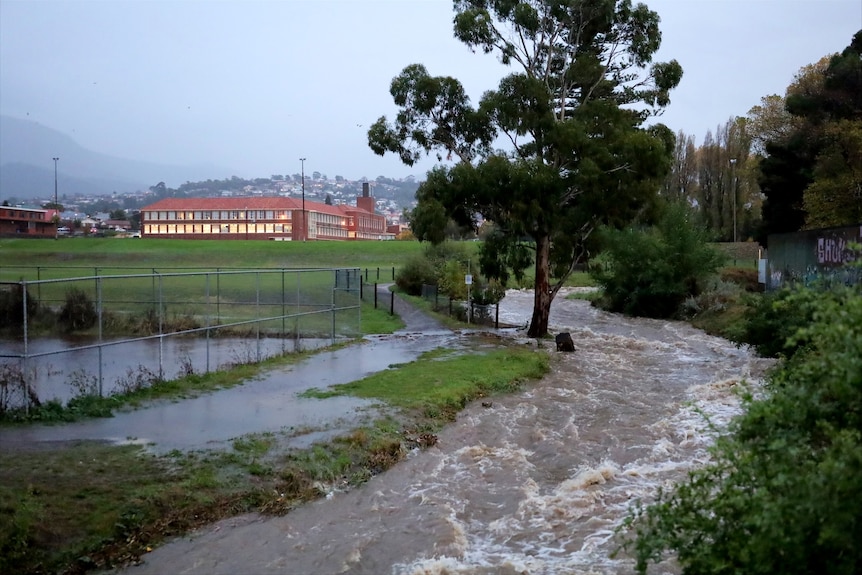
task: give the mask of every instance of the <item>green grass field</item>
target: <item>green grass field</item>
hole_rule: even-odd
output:
[[[366,269],[375,275],[378,268],[391,281],[392,268],[400,268],[407,259],[421,252],[423,245],[416,241],[363,242],[290,242],[199,240],[160,240],[119,238],[66,238],[57,240],[0,239],[0,281],[32,280],[65,277],[138,273],[152,273],[153,269],[164,273],[182,271],[228,269],[336,268],[343,267]]]

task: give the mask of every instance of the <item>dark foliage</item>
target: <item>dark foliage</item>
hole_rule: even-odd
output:
[[[58,322],[69,332],[89,329],[95,325],[98,319],[97,311],[92,301],[84,291],[76,288],[71,288],[66,294],[64,304],[60,311],[58,318]]]
[[[802,289],[786,296],[787,309],[801,307],[810,310],[811,321],[788,339],[798,350],[772,373],[762,398],[745,397],[744,413],[732,422],[729,434],[719,439],[712,451],[712,461],[669,491],[659,493],[656,503],[636,509],[626,525],[635,536],[625,546],[636,555],[638,572],[645,573],[649,563],[661,560],[672,551],[687,574],[857,574],[862,568],[862,514],[859,503],[862,499],[862,295],[857,288],[841,288],[825,298]]]
[[[25,311],[25,296],[26,298],[26,315],[28,319],[33,320],[39,309],[39,302],[23,284],[14,284],[4,289],[0,290],[0,325],[7,327],[20,327],[24,325]]]
[[[666,318],[675,316],[686,298],[698,295],[703,290],[707,280],[715,275],[725,256],[710,245],[705,231],[690,221],[690,215],[684,206],[670,203],[656,226],[647,229],[605,230],[601,233],[603,251],[590,268],[589,273],[603,289],[604,295],[600,303],[610,310],[636,316]]]

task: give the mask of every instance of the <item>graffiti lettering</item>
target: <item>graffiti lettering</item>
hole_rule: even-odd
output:
[[[847,250],[847,241],[843,238],[830,237],[832,238],[817,238],[817,263],[821,265],[840,265],[844,264],[845,253]]]
[[[817,238],[817,246],[816,251],[818,264],[823,265],[843,265],[854,260],[853,253],[849,248],[849,243],[845,238],[833,236],[834,237],[821,237]]]

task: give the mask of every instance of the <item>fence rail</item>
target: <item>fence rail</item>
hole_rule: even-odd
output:
[[[284,269],[246,269],[170,272],[86,276],[0,282],[0,411],[25,408],[52,400],[65,401],[85,393],[109,394],[126,390],[130,381],[167,379],[175,369],[178,375],[203,373],[232,364],[256,362],[272,356],[329,344],[338,339],[360,335],[362,274],[359,268],[319,269]],[[37,274],[51,275],[58,272],[39,267]]]
[[[499,303],[491,304],[478,304],[470,300],[465,301],[453,299],[444,294],[440,294],[437,285],[422,284],[422,298],[431,303],[435,312],[442,313],[466,322],[490,327],[499,328]]]

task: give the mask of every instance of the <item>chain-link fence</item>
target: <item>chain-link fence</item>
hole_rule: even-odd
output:
[[[362,272],[357,268],[334,269],[290,269],[230,270],[106,275],[102,272],[91,276],[0,283],[0,411],[32,407],[51,400],[66,401],[78,395],[104,395],[133,390],[156,381],[260,361],[273,356],[328,345],[341,338],[351,338],[360,335]],[[41,268],[41,277],[60,273]]]

